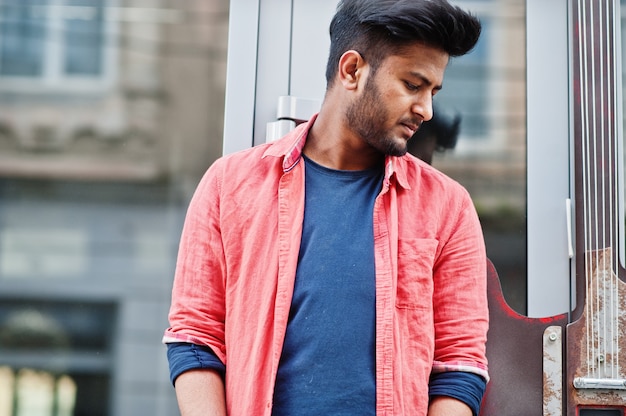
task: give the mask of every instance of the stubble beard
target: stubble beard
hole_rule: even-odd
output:
[[[364,92],[361,98],[351,104],[346,111],[345,116],[349,127],[368,144],[375,149],[385,155],[392,156],[402,156],[407,153],[407,142],[397,140],[390,136],[390,132],[386,129],[385,125],[389,118],[387,108],[380,108],[382,102],[380,92],[374,80],[374,74],[370,74],[368,79],[364,88]]]

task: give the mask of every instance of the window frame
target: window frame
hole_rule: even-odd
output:
[[[118,56],[116,41],[118,37],[119,22],[117,4],[118,0],[103,0],[104,15],[102,33],[103,37],[101,69],[100,73],[96,75],[87,75],[67,74],[63,71],[65,48],[63,11],[67,8],[88,7],[93,6],[71,6],[63,5],[67,0],[48,0],[48,4],[44,6],[33,6],[42,8],[47,15],[45,29],[43,67],[41,76],[30,76],[0,75],[0,93],[12,92],[39,94],[43,93],[66,94],[86,94],[101,93],[108,90],[115,82],[117,75],[116,71]],[[0,5],[4,4],[4,0],[0,0]]]

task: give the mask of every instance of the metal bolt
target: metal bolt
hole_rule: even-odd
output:
[[[557,340],[557,338],[558,338],[556,333],[550,333],[549,336],[549,340],[553,342]]]

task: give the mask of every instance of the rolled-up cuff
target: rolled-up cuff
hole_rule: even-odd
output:
[[[486,380],[482,377],[474,373],[455,371],[432,374],[429,385],[429,395],[431,398],[439,396],[445,396],[454,398],[467,404],[472,410],[474,416],[478,415],[482,399],[486,389]]]
[[[177,377],[184,372],[194,369],[211,369],[219,372],[224,377],[226,367],[217,357],[215,353],[209,347],[195,344],[178,342],[166,343],[170,374],[170,380],[174,386]]]

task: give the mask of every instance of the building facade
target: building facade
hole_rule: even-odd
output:
[[[187,202],[200,176],[221,152],[228,17],[228,1],[102,0],[0,0],[0,415],[170,415],[178,413],[161,337],[165,328],[179,234]]]

